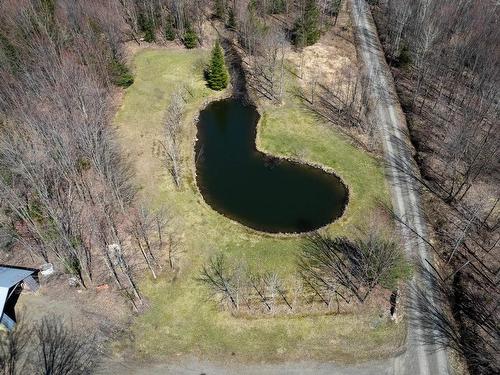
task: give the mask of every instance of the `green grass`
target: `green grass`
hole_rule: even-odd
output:
[[[205,292],[195,279],[207,257],[221,250],[231,259],[241,259],[251,269],[275,271],[286,279],[295,271],[295,257],[303,241],[300,237],[280,238],[260,234],[221,216],[205,204],[194,183],[194,160],[193,141],[196,134],[195,117],[203,103],[222,95],[206,88],[202,73],[204,64],[208,58],[208,52],[203,50],[149,49],[137,53],[134,58],[134,84],[125,90],[123,101],[115,120],[124,148],[134,163],[142,196],[153,207],[166,207],[173,217],[168,228],[182,240],[181,270],[173,282],[168,274],[154,281],[146,278],[139,284],[151,307],[145,313],[136,318],[131,328],[133,336],[131,342],[118,344],[118,348],[128,345],[144,357],[162,358],[176,355],[193,354],[212,359],[225,359],[234,355],[240,360],[282,360],[310,358],[350,362],[387,355],[400,344],[403,328],[383,323],[374,328],[374,323],[385,306],[369,308],[361,313],[311,317],[293,317],[250,319],[236,318],[225,312],[220,312],[213,302],[207,301]],[[388,197],[382,167],[372,158],[352,146],[329,127],[318,123],[311,114],[303,111],[295,100],[288,99],[283,107],[265,107],[259,135],[259,144],[266,150],[277,154],[304,158],[335,169],[349,187],[350,201],[346,214],[338,221],[324,229],[334,234],[347,234],[356,226],[363,226],[379,200],[388,202]],[[186,166],[183,189],[176,192],[171,178],[165,171],[158,156],[156,143],[161,135],[161,120],[172,90],[187,83],[191,92],[186,111],[183,144],[183,159]]]

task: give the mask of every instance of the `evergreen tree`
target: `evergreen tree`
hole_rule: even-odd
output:
[[[223,51],[218,40],[217,40],[212,51],[211,61],[207,73],[207,82],[209,87],[214,90],[221,90],[227,87],[229,79],[229,75],[225,64]]]
[[[196,47],[198,42],[198,37],[194,30],[189,26],[188,26],[185,32],[183,40],[184,44],[186,48],[191,49]]]
[[[231,6],[228,11],[228,18],[226,26],[230,29],[232,30],[236,29],[236,21],[233,9]]]
[[[166,40],[171,41],[175,40],[175,32],[173,27],[173,23],[171,19],[167,19],[167,23],[165,27],[165,36]]]
[[[148,42],[152,42],[155,41],[155,29],[153,20],[151,19],[143,13],[139,13],[138,20],[138,24],[139,28],[143,33],[144,31],[144,41]]]
[[[148,22],[147,24],[147,28],[145,29],[144,40],[145,41],[149,43],[154,42],[156,37],[155,38],[155,33],[154,26],[152,22]]]
[[[321,35],[320,27],[319,23],[320,13],[315,0],[306,0],[306,5],[303,13],[297,21],[296,21],[293,34],[293,41],[295,45],[300,46],[308,46],[313,44],[317,42]]]
[[[222,20],[226,19],[225,18],[225,11],[224,0],[215,0],[214,7],[215,5],[215,13],[216,17]]]
[[[117,86],[126,87],[130,86],[134,81],[133,75],[125,64],[121,62],[116,58],[113,58],[110,68],[111,78],[112,82]]]

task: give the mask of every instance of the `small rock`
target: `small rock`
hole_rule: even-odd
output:
[[[78,279],[75,277],[70,277],[68,280],[69,286],[72,287],[78,287],[79,285]]]

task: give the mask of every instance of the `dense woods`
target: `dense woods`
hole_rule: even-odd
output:
[[[427,211],[436,231],[438,242],[433,246],[442,263],[434,275],[428,275],[435,287],[438,300],[450,306],[450,314],[441,314],[432,308],[433,303],[425,293],[416,293],[430,321],[438,322],[440,340],[460,353],[467,359],[469,369],[472,374],[497,373],[500,367],[498,360],[499,342],[498,329],[493,322],[499,318],[498,302],[499,298],[498,280],[500,224],[499,207],[500,114],[499,110],[500,58],[499,7],[496,1],[386,0],[373,2],[387,58],[392,65],[397,87],[406,113],[422,176],[408,175],[417,185],[427,192]],[[409,169],[399,166],[403,172]]]
[[[137,201],[132,171],[117,142],[111,121],[112,111],[111,99],[116,86],[128,86],[133,79],[125,64],[122,44],[130,30],[123,21],[121,10],[114,2],[89,1],[76,3],[69,1],[6,1],[1,4],[0,92],[0,228],[3,248],[1,258],[12,257],[25,264],[38,266],[45,262],[54,263],[57,269],[73,276],[82,287],[108,282],[113,283],[138,308],[142,299],[135,280],[137,271],[147,266],[154,275],[158,254],[164,243],[160,240],[165,223],[159,213],[146,213]]]

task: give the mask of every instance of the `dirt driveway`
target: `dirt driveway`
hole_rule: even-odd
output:
[[[358,365],[344,366],[338,365],[331,363],[309,362],[290,362],[278,364],[253,364],[245,365],[234,363],[220,364],[192,359],[169,364],[135,363],[131,363],[112,361],[105,363],[101,373],[106,374],[119,375],[161,375],[235,375],[233,374],[242,375],[387,375],[394,374],[394,360],[376,361]]]

